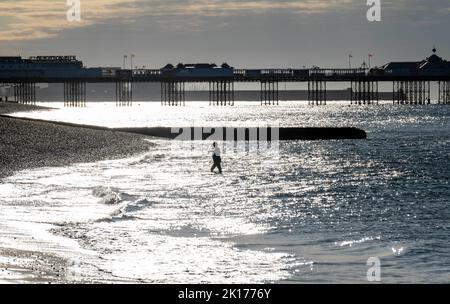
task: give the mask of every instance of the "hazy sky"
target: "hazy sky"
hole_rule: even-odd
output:
[[[0,0],[0,55],[76,55],[89,66],[121,66],[123,54],[136,53],[135,65],[159,68],[168,62],[227,62],[236,67],[298,67],[316,65],[324,67],[348,67],[348,54],[353,54],[353,65],[361,64],[370,52],[374,55],[372,65],[381,65],[388,61],[401,60],[419,60],[429,55],[435,43],[441,56],[450,60],[450,0],[381,0],[382,22],[368,22],[366,18],[368,7],[365,0],[282,0],[278,1],[238,0],[81,0],[81,22],[69,22],[66,17],[67,0]]]

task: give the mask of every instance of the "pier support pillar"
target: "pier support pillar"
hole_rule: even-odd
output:
[[[213,106],[234,106],[235,98],[234,81],[226,80],[222,80],[218,81],[209,81],[209,104]]]
[[[311,105],[326,105],[327,101],[327,85],[326,81],[320,80],[311,80],[309,81],[308,82],[308,104]]]
[[[186,102],[185,95],[185,82],[177,81],[161,81],[161,105],[168,106],[184,106]]]
[[[393,103],[396,104],[400,105],[401,104],[405,104],[407,99],[407,86],[405,81],[394,81],[393,84]]]
[[[116,106],[132,106],[133,96],[133,82],[124,80],[120,81],[115,82],[116,89]]]
[[[416,81],[415,88],[415,97],[414,95],[415,104],[423,105],[430,104],[431,102],[431,96],[430,92],[431,90],[430,81]]]
[[[78,81],[74,81],[72,82],[68,82],[64,83],[64,106],[67,107],[85,107],[86,105],[86,82]]]
[[[0,102],[8,102],[9,97],[8,93],[9,89],[9,84],[7,83],[0,83]]]
[[[279,82],[270,80],[268,81],[262,81],[261,84],[261,105],[279,105]]]
[[[450,81],[439,81],[438,84],[438,103],[441,104],[450,104]]]
[[[86,105],[86,82],[80,81],[73,81],[71,82],[65,82],[64,85],[64,106],[67,107],[85,107]]]
[[[23,104],[35,104],[36,102],[36,83],[31,82],[28,82],[24,83],[18,83],[13,86],[14,100],[15,102]]]
[[[423,105],[431,103],[430,94],[430,81],[416,80],[412,81],[393,81],[393,104]]]
[[[360,80],[356,81],[351,81],[351,95],[350,99],[352,104],[359,105],[370,105],[379,104],[379,85],[377,81],[371,81]]]

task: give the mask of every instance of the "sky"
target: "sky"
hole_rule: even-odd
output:
[[[368,22],[366,14],[369,7],[365,0],[151,0],[81,0],[81,21],[71,21],[67,20],[68,0],[0,0],[0,56],[75,55],[88,66],[122,66],[124,54],[135,54],[133,65],[150,68],[159,68],[168,63],[226,62],[237,68],[297,68],[315,66],[326,67],[348,67],[348,54],[353,55],[352,66],[359,66],[372,53],[372,66],[379,66],[390,61],[414,61],[423,59],[431,54],[431,50],[435,44],[439,55],[450,60],[450,0],[381,0],[381,22]]]

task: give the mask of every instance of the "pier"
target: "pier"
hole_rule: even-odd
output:
[[[204,83],[209,90],[209,106],[235,106],[235,85],[239,83],[259,83],[260,105],[265,106],[280,105],[279,85],[283,83],[304,83],[308,91],[308,105],[323,106],[327,104],[327,88],[330,83],[343,83],[348,85],[350,105],[377,105],[380,100],[380,84],[392,83],[392,104],[426,105],[431,103],[431,89],[434,82],[438,87],[436,104],[450,104],[450,62],[436,55],[436,49],[433,49],[433,54],[424,60],[415,62],[392,62],[378,68],[330,69],[319,68],[303,69],[236,69],[225,63],[220,66],[213,64],[179,64],[175,66],[169,64],[160,69],[126,69],[110,67],[87,68],[74,56],[47,56],[24,59],[20,57],[0,57],[0,87],[9,88],[12,95],[0,96],[1,100],[7,100],[25,104],[32,104],[36,102],[36,83],[64,83],[64,103],[66,107],[85,106],[87,101],[86,83],[115,83],[116,106],[131,106],[133,102],[133,88],[135,83],[160,83],[161,93],[161,106],[186,106],[186,84],[195,83]]]

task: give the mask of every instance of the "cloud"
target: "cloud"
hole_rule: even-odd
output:
[[[83,19],[79,22],[71,22],[67,20],[67,10],[69,9],[66,0],[21,0],[9,1],[7,0],[0,2],[0,41],[11,41],[30,40],[55,37],[63,30],[68,29],[88,26],[104,20],[119,16],[127,18],[134,15],[139,12],[137,7],[129,5],[130,0],[81,0],[81,17]]]
[[[282,1],[270,0],[237,1],[233,0],[202,0],[180,1],[152,1],[147,6],[152,8],[146,11],[148,15],[178,15],[180,14],[187,15],[218,16],[234,14],[252,14],[270,11],[301,12],[318,12],[349,4],[353,0],[308,0],[292,1],[286,0]]]
[[[331,12],[338,14],[358,10],[358,14],[365,15],[366,0],[81,0],[81,22],[69,22],[65,16],[68,9],[67,0],[0,0],[0,41],[15,41],[30,40],[55,37],[59,35],[65,30],[90,26],[100,23],[107,23],[114,25],[126,24],[136,22],[141,22],[145,25],[150,20],[159,24],[165,29],[186,30],[208,30],[212,25],[219,26],[229,24],[229,19],[239,17],[274,14],[283,14],[295,17],[300,14],[313,14]],[[383,16],[392,16],[392,20],[404,20],[408,18],[415,20],[429,18],[433,15],[448,14],[449,7],[448,0],[430,0],[425,3],[421,0],[382,0]]]
[[[13,41],[30,40],[55,37],[63,31],[67,29],[84,27],[103,22],[125,23],[132,22],[140,17],[154,17],[157,22],[163,23],[175,17],[179,17],[185,22],[188,17],[194,24],[202,24],[201,18],[234,16],[272,12],[283,12],[291,14],[300,13],[313,13],[326,11],[347,6],[355,0],[296,0],[252,0],[170,0],[81,0],[81,22],[69,22],[65,16],[68,8],[66,0],[2,0],[0,4],[0,41]]]

